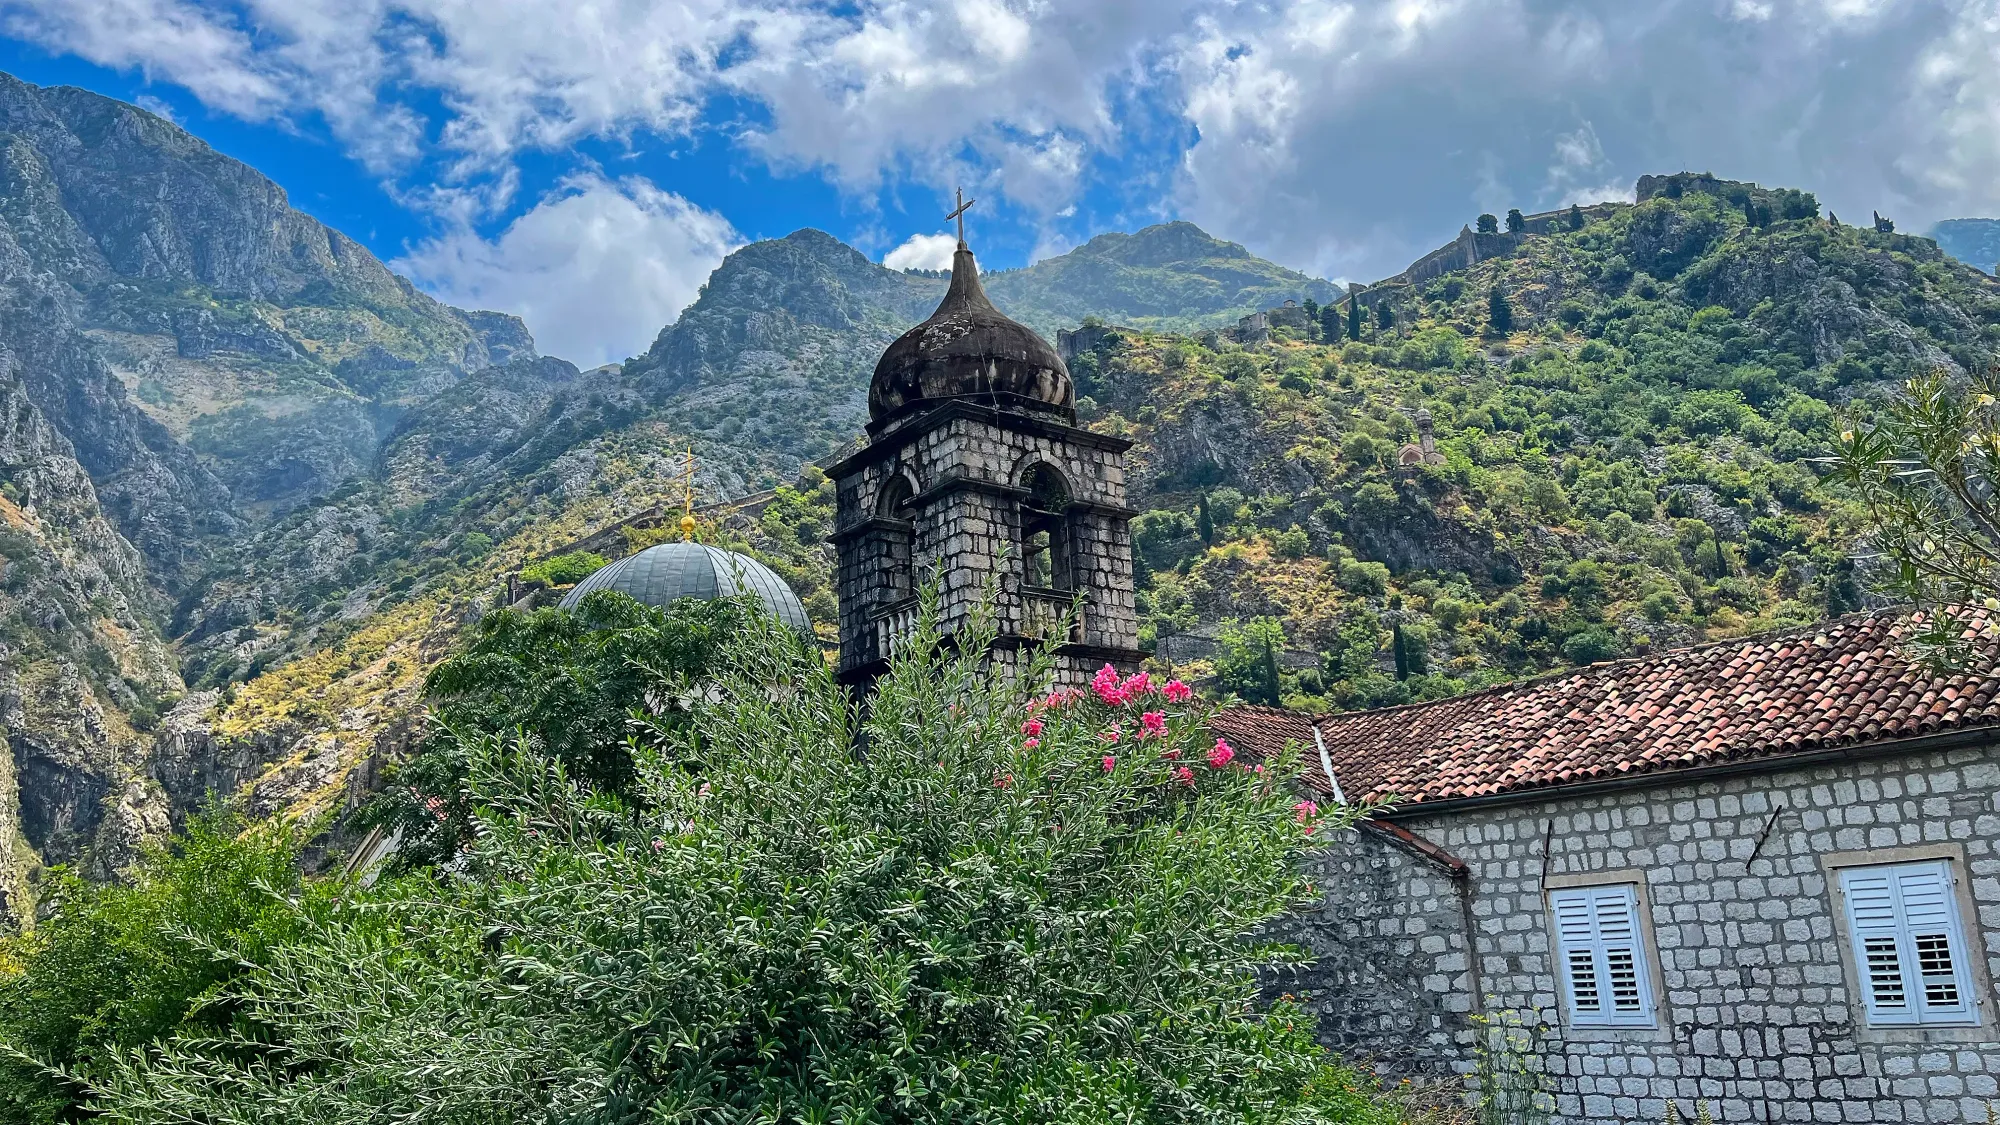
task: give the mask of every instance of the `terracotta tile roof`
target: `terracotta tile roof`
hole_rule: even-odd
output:
[[[1294,738],[1303,746],[1307,784],[1327,790],[1312,731],[1317,725],[1340,785],[1349,798],[1394,796],[1405,805],[1859,745],[2000,724],[2000,671],[1939,677],[1912,664],[1900,649],[1907,618],[1899,611],[1850,617],[1807,628],[1603,664],[1424,704],[1320,717],[1257,707],[1232,708],[1216,719],[1217,730],[1253,752],[1270,753]]]

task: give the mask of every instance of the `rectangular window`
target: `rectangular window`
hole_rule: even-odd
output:
[[[1550,898],[1570,1020],[1574,1027],[1650,1027],[1656,1024],[1652,979],[1640,926],[1637,888],[1629,884],[1569,888],[1551,892]]]
[[[1839,873],[1857,974],[1868,1025],[1876,1027],[1977,1025],[1968,950],[1957,907],[1950,861],[1941,859],[1910,863],[1842,868]]]

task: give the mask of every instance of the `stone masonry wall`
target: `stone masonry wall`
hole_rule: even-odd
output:
[[[1131,539],[1124,508],[1125,482],[1122,452],[1071,437],[1065,428],[1045,424],[1003,425],[974,413],[962,413],[933,425],[925,418],[875,440],[893,445],[895,454],[874,460],[836,483],[839,526],[856,526],[873,512],[876,499],[895,474],[910,478],[917,496],[911,511],[913,569],[918,577],[939,571],[941,625],[948,630],[962,626],[993,576],[999,575],[998,605],[1003,633],[1023,628],[1021,503],[1027,496],[1023,478],[1038,463],[1053,467],[1067,483],[1074,506],[1067,515],[1069,571],[1073,587],[1087,594],[1085,644],[1136,650],[1137,628]],[[867,634],[872,607],[887,587],[879,572],[886,554],[882,540],[894,530],[885,528],[843,541],[839,571],[844,645]],[[844,667],[862,652],[843,656]]]
[[[2000,1102],[2000,1008],[1991,984],[2000,968],[2000,752],[1991,745],[1886,757],[1597,794],[1394,818],[1467,865],[1482,1009],[1540,1014],[1551,1024],[1544,1058],[1562,1125],[1662,1121],[1668,1097],[1685,1113],[1706,1098],[1721,1122],[1985,1122],[1987,1098]],[[1294,934],[1320,958],[1294,987],[1310,990],[1325,1041],[1352,1055],[1377,1057],[1388,1071],[1469,1072],[1474,974],[1468,971],[1466,929],[1448,875],[1373,831],[1342,834],[1318,857],[1315,879],[1326,897],[1294,923]],[[1967,927],[1982,1013],[1979,1029],[1865,1029],[1855,1006],[1847,949],[1837,925],[1823,856],[1861,851],[1886,861],[1941,852],[1956,854],[1955,870],[1973,904]],[[1642,874],[1662,992],[1657,1030],[1565,1030],[1561,1025],[1543,886],[1545,837],[1547,878],[1630,869]]]

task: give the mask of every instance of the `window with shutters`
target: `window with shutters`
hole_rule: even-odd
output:
[[[1631,883],[1567,888],[1551,891],[1549,899],[1566,1009],[1571,1026],[1581,1028],[1653,1027],[1657,1021],[1653,982],[1637,887]]]
[[[1863,1012],[1870,1027],[1971,1026],[1978,1024],[1970,951],[1960,916],[1951,861],[1943,858],[1918,862],[1846,867],[1838,871],[1856,980]]]

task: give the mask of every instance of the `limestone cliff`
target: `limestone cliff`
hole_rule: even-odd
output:
[[[0,729],[0,925],[29,899],[32,874],[42,863],[74,862],[101,876],[124,865],[136,843],[181,810],[152,777],[153,727],[183,689],[175,650],[160,638],[175,609],[200,605],[217,567],[245,565],[241,550],[273,516],[372,471],[380,447],[409,405],[496,361],[533,355],[533,343],[517,318],[451,309],[418,292],[351,240],[292,208],[276,184],[153,114],[79,89],[33,87],[0,73]]]

